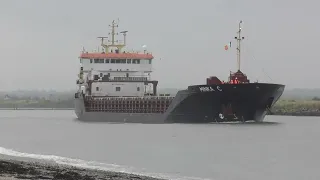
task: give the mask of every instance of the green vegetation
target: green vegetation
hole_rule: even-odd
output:
[[[74,92],[77,90],[72,90],[63,92],[49,91],[31,91],[33,90],[26,91],[18,90],[20,91],[4,92],[0,92],[0,108],[73,108],[73,104]]]
[[[273,114],[277,115],[281,115],[308,116],[320,116],[320,100],[319,102],[318,98],[313,98],[313,100],[279,100],[271,110]]]
[[[67,100],[54,101],[46,100],[33,101],[29,100],[1,100],[0,103],[0,108],[73,108],[74,103],[72,98]]]

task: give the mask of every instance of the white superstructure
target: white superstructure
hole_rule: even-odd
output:
[[[101,39],[101,46],[105,49],[101,52],[90,53],[83,51],[79,58],[81,66],[80,70],[79,79],[76,81],[79,86],[79,91],[87,95],[96,96],[118,96],[122,97],[131,96],[144,96],[149,94],[156,95],[156,91],[157,81],[151,81],[150,76],[152,72],[152,65],[153,55],[146,51],[142,53],[134,52],[127,52],[123,49],[126,44],[126,35],[127,31],[122,31],[124,38],[124,44],[116,44],[115,35],[115,28],[119,26],[113,21],[111,26],[112,28],[110,44],[104,44],[104,39],[108,37],[97,37]],[[154,91],[151,94],[150,90]]]

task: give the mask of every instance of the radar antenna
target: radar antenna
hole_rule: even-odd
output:
[[[108,34],[111,34],[111,42],[110,40],[108,41],[112,43],[110,44],[104,44],[103,40],[105,40],[103,39],[108,37],[99,37],[97,38],[101,38],[101,46],[104,47],[105,51],[105,53],[108,53],[109,51],[109,47],[115,47],[117,48],[119,52],[126,46],[126,33],[129,31],[123,31],[119,32],[122,33],[124,37],[124,43],[122,44],[116,44],[115,42],[119,43],[118,42],[118,40],[115,40],[115,35],[118,35],[118,33],[116,33],[115,28],[119,27],[118,26],[119,20],[118,18],[118,23],[116,23],[114,19],[112,22],[112,25],[108,25],[113,29],[111,29],[111,33]]]
[[[122,31],[119,33],[123,34],[124,38],[124,42],[123,44],[125,47],[126,43],[126,33],[129,31]]]
[[[238,32],[238,36],[234,38],[237,40],[237,61],[238,71],[240,71],[240,62],[241,58],[240,60],[241,54],[241,41],[244,40],[244,37],[241,36],[241,31],[242,27],[241,29],[242,19],[239,23],[239,28],[237,34]]]
[[[98,37],[96,38],[101,39],[101,45],[105,44],[104,43],[104,39],[106,38],[107,39],[109,37]]]

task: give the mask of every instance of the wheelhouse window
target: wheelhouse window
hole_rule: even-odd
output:
[[[116,91],[120,91],[122,89],[120,87],[116,87]]]
[[[131,59],[127,59],[127,64],[131,64]]]
[[[124,64],[126,64],[126,59],[120,59],[116,61],[119,61],[119,63]]]
[[[140,59],[133,59],[132,62],[132,64],[140,64]]]
[[[99,91],[99,87],[96,87],[96,91]]]
[[[105,59],[105,63],[109,63],[110,60],[109,59]]]
[[[94,63],[104,63],[104,59],[94,59]]]
[[[140,87],[137,87],[137,91],[140,91]]]
[[[90,59],[90,63],[93,63],[93,59]]]
[[[115,63],[117,61],[115,59],[111,59],[111,63]]]

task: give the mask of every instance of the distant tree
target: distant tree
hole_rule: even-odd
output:
[[[317,97],[313,97],[312,100],[315,101],[320,101],[320,98],[316,96]]]

